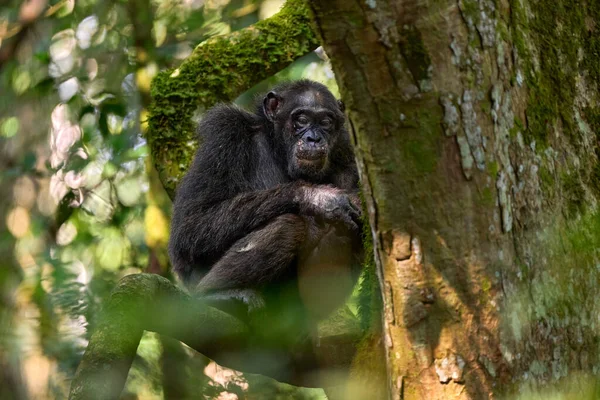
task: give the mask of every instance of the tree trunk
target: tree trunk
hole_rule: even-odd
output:
[[[331,60],[346,105],[370,216],[384,304],[383,324],[390,392],[392,399],[482,399],[512,393],[574,376],[584,379],[599,368],[597,287],[600,281],[600,269],[596,268],[600,235],[600,217],[595,210],[600,187],[600,168],[598,162],[600,55],[600,3],[592,0],[502,0],[412,0],[378,1],[314,0],[312,4],[317,31]]]

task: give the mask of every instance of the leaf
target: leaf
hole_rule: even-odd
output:
[[[23,167],[25,171],[29,171],[34,170],[37,162],[37,156],[33,151],[29,151],[24,155],[23,162]]]

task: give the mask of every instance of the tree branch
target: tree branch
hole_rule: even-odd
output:
[[[230,315],[194,299],[167,279],[155,274],[138,274],[125,277],[117,286],[104,306],[101,321],[93,334],[72,382],[69,399],[74,400],[86,399],[111,400],[118,399],[122,391],[144,330],[152,331],[178,340],[226,367],[242,371],[265,375],[293,385],[317,387],[325,383],[319,380],[318,371],[347,369],[354,355],[361,332],[353,315],[346,309],[341,309],[318,327],[320,347],[315,359],[310,359],[314,349],[294,346],[296,354],[292,359],[282,358],[282,343],[268,343],[266,347],[251,333],[246,325]]]
[[[223,312],[193,300],[190,296],[165,278],[150,274],[138,274],[125,277],[116,288],[104,308],[101,322],[93,334],[73,380],[69,398],[73,400],[94,398],[100,400],[118,399],[123,388],[144,329],[175,338],[213,359],[219,361],[225,352],[234,352],[246,347],[248,332],[246,326],[235,318]]]

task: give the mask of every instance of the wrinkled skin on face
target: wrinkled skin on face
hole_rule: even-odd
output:
[[[314,182],[319,182],[328,173],[331,155],[330,150],[335,147],[337,141],[344,123],[343,105],[332,96],[330,92],[319,91],[313,88],[308,88],[301,93],[295,95],[293,101],[287,101],[286,93],[269,92],[264,100],[264,112],[267,118],[274,123],[274,132],[280,135],[279,141],[285,146],[288,163],[288,174],[293,179],[303,179]]]

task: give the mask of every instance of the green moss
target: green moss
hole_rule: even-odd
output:
[[[481,110],[484,114],[489,115],[491,114],[492,106],[491,102],[487,98],[479,102],[481,109]]]
[[[600,163],[596,162],[593,166],[591,172],[590,170],[589,183],[594,192],[596,196],[600,196]]]
[[[583,211],[585,206],[585,190],[583,185],[579,178],[578,174],[573,173],[571,174],[564,173],[561,177],[562,190],[564,199],[566,204],[565,212],[567,213],[567,217],[571,217]]]
[[[400,113],[397,107],[392,103],[383,103],[377,105],[379,113],[380,118],[383,125],[391,127],[397,126],[400,119]]]
[[[416,84],[420,87],[422,82],[430,79],[430,72],[431,60],[427,52],[420,33],[415,27],[406,27],[403,31],[403,36],[404,40],[401,46],[401,52],[414,79]]]
[[[417,171],[423,173],[430,173],[434,171],[436,163],[435,158],[435,154],[426,142],[414,139],[408,139],[404,145],[405,155],[415,163]]]
[[[347,21],[352,24],[353,27],[357,29],[361,29],[364,27],[365,21],[362,15],[352,14],[351,13],[348,17]]]
[[[499,166],[497,162],[495,161],[491,161],[487,164],[487,168],[490,178],[491,176],[494,180],[497,176],[499,171]]]
[[[518,130],[522,131],[526,130],[525,129],[524,125],[520,118],[516,117],[514,119],[514,126],[518,128]]]
[[[196,149],[193,117],[197,110],[207,109],[218,102],[230,102],[245,90],[279,71],[296,59],[319,45],[311,27],[309,8],[304,0],[288,0],[280,13],[243,30],[224,36],[212,38],[198,46],[179,68],[159,73],[153,81],[151,90],[152,100],[149,112],[147,137],[155,164],[165,188],[172,195],[176,184],[185,172]]]
[[[531,11],[529,20],[520,0],[511,0],[511,27],[513,42],[522,61],[519,66],[522,70],[528,90],[528,98],[526,111],[527,121],[526,127],[514,122],[528,143],[536,141],[538,150],[542,150],[553,142],[557,130],[565,135],[575,149],[583,147],[581,135],[584,124],[578,123],[573,110],[578,96],[577,80],[586,75],[585,83],[592,86],[584,89],[598,92],[600,77],[600,28],[597,21],[600,21],[600,2],[571,0],[537,0],[530,4]],[[581,113],[583,118],[597,135],[595,152],[598,158],[586,158],[580,169],[560,174],[560,189],[556,189],[552,176],[542,169],[540,175],[543,190],[550,196],[560,193],[565,203],[565,213],[571,217],[585,208],[586,185],[600,196],[600,167],[597,162],[600,157],[600,114],[597,108],[585,108]],[[528,43],[535,52],[531,52]],[[517,133],[511,129],[511,135]]]
[[[538,172],[538,176],[540,181],[540,186],[546,198],[550,200],[554,198],[556,190],[555,178],[547,167],[541,166]]]
[[[484,277],[481,282],[481,290],[479,294],[480,301],[484,304],[490,301],[490,291],[492,287],[492,282],[488,279]]]
[[[414,112],[413,116],[406,116],[409,124],[413,119],[416,124],[416,134],[407,135],[403,140],[401,147],[403,161],[411,164],[410,170],[416,171],[421,174],[427,174],[432,173],[435,169],[439,159],[440,147],[440,138],[443,134],[441,127],[442,116],[434,113],[431,110],[424,107]]]
[[[503,20],[498,20],[496,28],[499,35],[501,39],[505,42],[510,43],[511,40],[508,26],[507,25]]]
[[[382,310],[382,301],[379,283],[375,268],[374,251],[371,228],[368,219],[368,214],[364,198],[361,192],[361,199],[363,207],[362,222],[362,237],[365,254],[364,268],[361,274],[358,292],[358,299],[357,303],[359,320],[363,331],[372,333],[381,331],[381,322],[380,318]]]
[[[481,282],[481,287],[482,291],[487,292],[492,288],[492,284],[490,280],[486,278],[483,278]]]
[[[507,298],[504,308],[502,322],[505,326],[504,332],[511,332],[521,355],[520,365],[528,365],[530,372],[535,373],[528,382],[542,382],[546,385],[550,376],[542,371],[554,370],[557,361],[570,371],[582,370],[587,371],[599,362],[598,341],[598,331],[600,324],[598,317],[597,288],[600,277],[600,271],[597,267],[600,245],[600,214],[596,212],[583,212],[580,218],[566,221],[559,219],[549,228],[537,234],[538,241],[531,246],[534,253],[533,262],[520,266],[520,279],[523,283],[518,291]],[[573,349],[583,349],[586,358],[570,357]],[[568,398],[584,399],[579,391],[578,394]],[[544,333],[540,335],[539,326],[545,327]],[[561,341],[554,340],[562,334]],[[556,354],[561,354],[560,358],[556,359]]]
[[[511,0],[511,26],[513,41],[519,55],[523,60],[524,71],[529,91],[527,110],[527,129],[523,131],[525,139],[529,142],[535,141],[542,146],[547,145],[551,133],[560,120],[563,132],[573,141],[578,141],[578,130],[572,111],[576,93],[576,78],[582,66],[597,83],[600,76],[600,67],[597,60],[600,53],[600,41],[598,33],[590,32],[589,21],[598,21],[600,17],[600,7],[597,2],[589,1],[583,3],[577,0],[536,0],[530,5],[533,11],[531,19],[527,18],[525,10],[522,9],[520,0]],[[532,40],[536,51],[539,70],[535,72],[532,56],[527,45],[528,40]],[[580,48],[584,50],[581,62],[579,53]]]
[[[515,138],[517,137],[518,132],[523,132],[517,126],[513,126],[509,131],[509,136],[514,139]]]
[[[525,32],[529,32],[529,22],[525,12],[521,6],[520,0],[510,0],[510,26],[512,33],[512,41],[513,45],[517,50],[519,57],[528,58],[529,54],[526,44]]]
[[[573,257],[575,262],[583,267],[587,266],[594,269],[596,264],[596,258],[600,249],[600,212],[588,213],[583,215],[581,221],[576,223],[570,228],[566,232],[567,247],[572,251],[565,251],[564,256]]]
[[[477,0],[463,0],[461,3],[461,10],[466,16],[470,17],[473,21],[477,21],[479,17],[480,12],[479,5]]]
[[[600,6],[600,2],[593,0],[588,0],[587,5],[588,11],[586,19],[584,16],[584,33],[583,46],[585,53],[584,58],[581,63],[584,69],[588,72],[590,81],[595,83],[597,90],[600,90]]]
[[[600,107],[587,107],[583,110],[585,118],[589,124],[592,130],[596,135],[599,140],[600,138]]]
[[[481,204],[489,207],[493,207],[496,203],[496,197],[492,189],[488,187],[484,187],[482,191],[480,196],[480,200]]]
[[[600,107],[586,107],[583,111],[583,116],[596,136],[596,142],[600,144]],[[588,177],[587,182],[597,196],[600,196],[600,146],[597,146],[595,150],[596,158],[597,158],[593,164]]]

